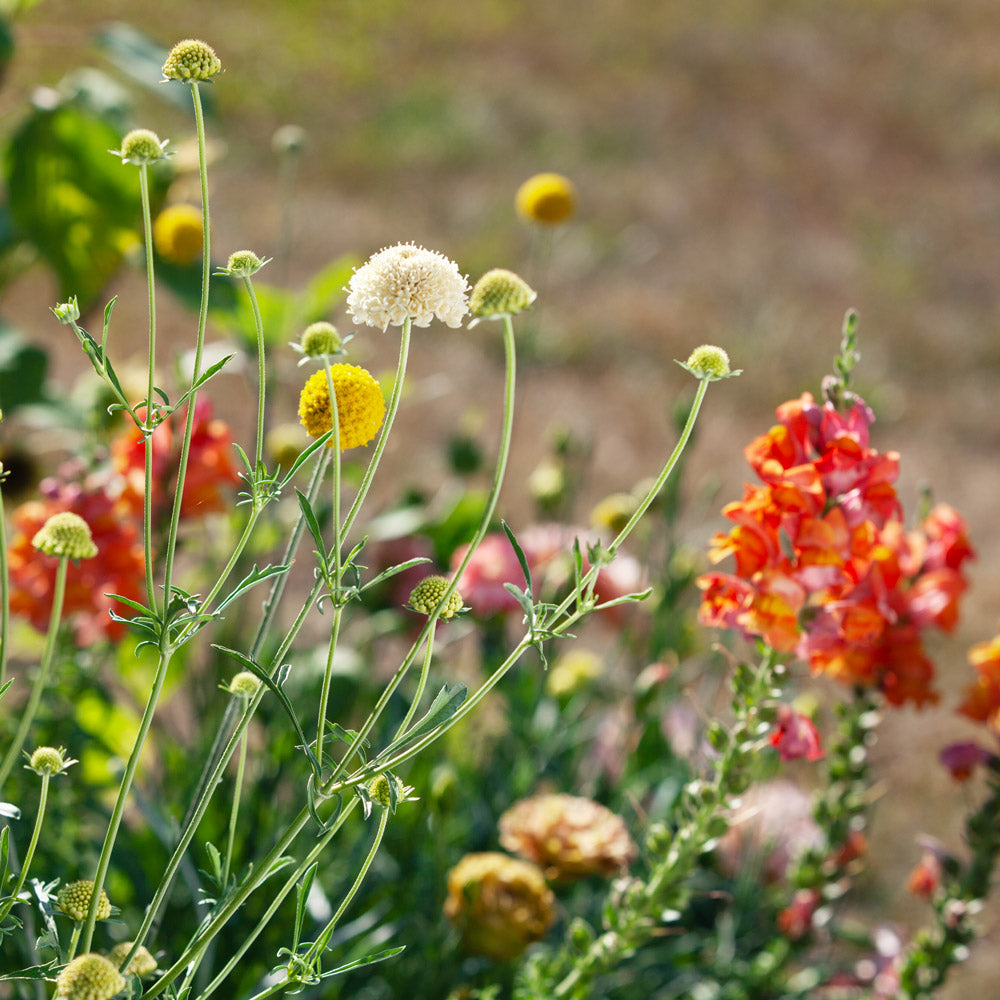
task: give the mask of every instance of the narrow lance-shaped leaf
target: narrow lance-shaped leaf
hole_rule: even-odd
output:
[[[455,714],[466,699],[468,691],[466,685],[459,683],[443,685],[426,713],[410,730],[379,753],[373,763],[391,756],[420,739],[447,721]]]

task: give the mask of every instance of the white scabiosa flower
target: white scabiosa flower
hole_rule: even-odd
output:
[[[354,273],[348,285],[347,308],[354,322],[379,328],[384,332],[390,325],[401,326],[408,316],[417,327],[427,327],[435,317],[454,329],[459,327],[467,311],[468,281],[460,273],[455,262],[441,254],[413,244],[398,244],[378,251]]]

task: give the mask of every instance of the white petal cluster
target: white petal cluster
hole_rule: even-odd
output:
[[[354,322],[379,328],[384,331],[391,325],[401,326],[408,316],[417,327],[427,327],[435,316],[450,327],[458,328],[467,312],[468,282],[460,273],[455,262],[441,254],[413,244],[398,244],[378,251],[354,273],[348,285],[347,308]]]

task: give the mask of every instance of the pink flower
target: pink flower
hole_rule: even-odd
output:
[[[517,600],[505,589],[504,584],[510,582],[522,589],[526,586],[524,576],[515,552],[505,534],[491,533],[485,537],[473,555],[457,586],[465,602],[477,617],[487,617],[516,611],[519,607]],[[457,570],[469,546],[462,546],[452,555],[452,568]],[[523,542],[519,539],[530,568],[535,560],[534,555]]]
[[[776,726],[770,737],[770,744],[777,749],[782,761],[790,761],[804,758],[810,761],[818,760],[824,756],[818,732],[810,719],[787,704],[783,704],[778,707]]]
[[[980,765],[989,763],[993,758],[993,754],[978,744],[972,741],[952,743],[941,750],[939,757],[941,764],[950,771],[953,778],[958,781],[967,781],[976,767]]]

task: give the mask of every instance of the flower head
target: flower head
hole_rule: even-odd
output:
[[[995,760],[995,755],[975,742],[967,741],[950,744],[942,749],[939,755],[940,762],[949,772],[956,781],[965,781],[969,779],[976,767],[988,764]]]
[[[333,383],[336,400],[341,451],[367,444],[375,437],[382,424],[385,411],[384,399],[379,385],[369,372],[360,367],[346,364],[337,364],[328,369]],[[302,424],[312,437],[318,437],[332,429],[332,411],[326,370],[319,370],[308,379],[301,393],[298,413]]]
[[[549,879],[570,880],[597,874],[607,876],[622,874],[636,856],[637,850],[622,819],[602,805],[589,799],[565,794],[541,794],[519,801],[500,817],[499,824],[501,846],[539,865]]]
[[[78,515],[69,511],[64,511],[50,516],[32,538],[33,547],[47,555],[67,558],[76,560],[93,558],[97,553],[97,548],[93,541],[90,528],[86,521]]]
[[[255,252],[248,250],[241,250],[232,253],[229,257],[225,268],[221,269],[218,273],[235,277],[247,278],[253,275],[269,262],[271,258],[261,259]]]
[[[739,371],[731,371],[728,354],[721,348],[713,345],[702,345],[694,349],[685,363],[680,365],[697,378],[713,381],[739,375]]]
[[[191,204],[175,204],[164,208],[153,222],[153,243],[158,254],[167,262],[181,266],[187,266],[197,259],[202,250],[204,233],[202,211]]]
[[[255,695],[261,686],[261,681],[255,674],[250,671],[241,671],[234,675],[226,689],[231,695],[245,697],[251,697]]]
[[[56,997],[68,1000],[107,1000],[124,989],[127,983],[114,964],[107,957],[94,953],[88,953],[75,958],[60,973],[56,980]]]
[[[779,704],[777,712],[777,719],[770,737],[770,743],[777,750],[782,761],[805,759],[811,762],[820,759],[825,755],[818,732],[811,719],[788,704]]]
[[[222,70],[221,62],[212,48],[203,41],[191,39],[186,39],[177,43],[170,51],[162,68],[164,78],[168,80],[189,81],[195,82],[208,81]]]
[[[42,746],[35,749],[30,755],[27,767],[40,776],[52,777],[61,773],[77,761],[67,757],[65,748],[57,748],[46,746]]]
[[[559,173],[539,173],[526,180],[519,188],[515,197],[515,204],[519,215],[529,222],[545,225],[556,225],[566,222],[572,217],[576,210],[577,198],[575,187],[569,179]]]
[[[311,358],[320,358],[343,353],[343,345],[348,338],[341,338],[335,326],[325,321],[319,321],[309,325],[303,333],[299,344],[290,345],[304,356],[300,364]]]
[[[123,970],[125,975],[135,975],[141,978],[155,971],[158,965],[156,958],[152,955],[144,945],[140,945]],[[115,945],[109,953],[109,959],[116,967],[120,967],[132,949],[134,942],[130,941],[124,941]]]
[[[74,920],[80,922],[86,918],[95,884],[92,880],[80,880],[66,884],[58,890],[56,907]],[[96,916],[100,920],[107,919],[111,913],[111,905],[106,892],[102,889],[99,897]]]
[[[540,868],[529,862],[512,858],[499,852],[484,852],[466,855],[448,874],[448,896],[443,911],[460,931],[464,945],[469,951],[503,961],[516,957],[531,943],[542,939],[555,917],[555,900]]]
[[[143,165],[154,162],[166,156],[165,148],[170,140],[160,140],[154,131],[139,128],[131,131],[124,136],[120,149],[116,151],[110,151],[121,157],[122,164]]]
[[[486,272],[474,285],[469,300],[469,311],[475,318],[470,326],[483,319],[497,319],[518,314],[528,308],[537,297],[537,293],[517,274],[505,269],[498,268]]]
[[[435,317],[453,328],[459,327],[467,310],[468,281],[459,272],[456,264],[444,255],[413,244],[398,244],[380,250],[353,274],[348,285],[347,308],[354,322],[379,328],[384,332],[390,325],[401,326],[408,317],[418,327],[427,327]]]
[[[425,578],[411,591],[408,603],[413,610],[426,615],[430,615],[438,605],[452,582],[446,577],[437,575],[433,575]],[[462,610],[464,603],[462,596],[458,591],[454,590],[440,612],[439,618],[447,620],[452,618]]]
[[[80,318],[80,311],[77,296],[71,296],[66,302],[57,304],[51,310],[59,322],[64,325],[70,325]]]
[[[368,792],[373,802],[377,803],[384,808],[389,808],[392,798],[391,793],[390,780],[388,776],[384,774],[379,774],[368,784]]]

